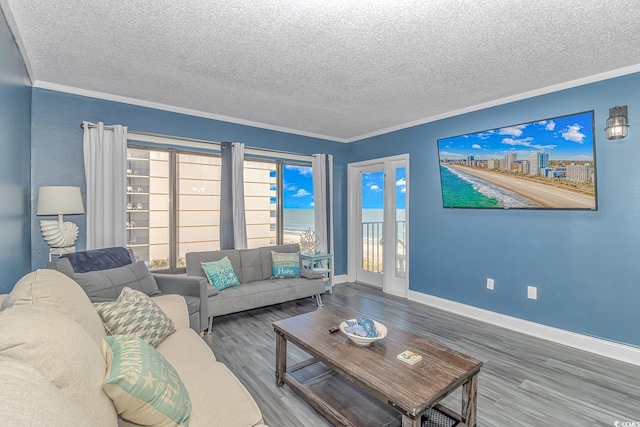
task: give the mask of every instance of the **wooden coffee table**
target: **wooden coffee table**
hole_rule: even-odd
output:
[[[342,320],[365,315],[347,307],[325,308],[313,312],[274,322],[273,326],[276,333],[276,383],[279,388],[285,383],[333,424],[339,426],[364,426],[369,425],[415,427],[422,426],[423,413],[428,418],[435,411],[453,420],[450,425],[476,427],[477,377],[483,362],[426,339],[388,325],[387,337],[367,347],[357,347],[341,332],[329,333],[328,329],[339,324]],[[459,415],[439,404],[441,400],[462,385],[462,409]],[[310,359],[287,368],[287,340],[312,356]],[[408,365],[395,357],[406,349],[422,355],[423,360],[414,365]]]

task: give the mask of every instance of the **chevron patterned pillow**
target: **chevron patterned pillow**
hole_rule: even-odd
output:
[[[169,335],[176,331],[173,322],[151,298],[139,291],[125,287],[115,302],[95,303],[94,306],[102,319],[105,326],[110,335],[133,335],[142,339],[150,345],[156,347]]]

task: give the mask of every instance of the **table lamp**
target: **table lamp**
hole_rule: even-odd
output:
[[[58,220],[41,220],[40,226],[43,237],[46,243],[51,247],[51,251],[63,248],[69,248],[68,252],[74,252],[74,245],[79,233],[77,225],[71,222],[63,222],[63,214],[83,214],[84,210],[80,191],[80,187],[64,186],[44,186],[39,188],[37,204],[36,216],[49,215],[58,215]]]

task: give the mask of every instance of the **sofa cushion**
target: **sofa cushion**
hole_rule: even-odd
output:
[[[232,265],[229,259],[226,256],[217,261],[204,262],[201,264],[207,278],[210,283],[215,286],[218,290],[222,290],[226,288],[239,285],[240,283],[235,273]]]
[[[179,371],[180,376],[190,395],[192,406],[192,411],[190,421],[190,426],[253,426],[262,422],[262,416],[257,404],[242,384],[224,364],[217,362],[203,364],[199,369],[192,369],[185,372]]]
[[[63,392],[50,382],[41,374],[26,364],[15,361],[3,361],[0,365],[0,388],[4,396],[11,396],[10,402],[5,401],[0,412],[0,426],[35,426],[39,427],[62,426],[92,426],[98,424],[82,406],[74,402]],[[103,425],[113,425],[114,421]]]
[[[273,277],[278,278],[291,278],[300,277],[300,260],[299,253],[280,253],[272,251],[272,261]]]
[[[70,400],[86,410],[93,422],[87,425],[113,426],[117,425],[117,415],[111,401],[102,389],[102,383],[106,369],[106,364],[100,350],[99,344],[74,320],[51,307],[27,306],[14,306],[0,312],[0,366],[12,361],[26,365],[36,371],[50,383],[61,391]]]
[[[87,295],[77,283],[67,276],[57,271],[44,269],[35,271],[26,275],[16,283],[12,291],[2,304],[2,310],[15,305],[32,305],[52,308],[70,317],[83,327],[98,345],[102,336],[106,334],[102,321],[92,305]]]
[[[191,410],[189,395],[177,372],[158,351],[139,338],[128,335],[116,335],[103,338],[101,349],[107,363],[107,369],[103,387],[108,396],[112,399],[118,413],[125,419],[141,425],[154,426],[187,426]]]
[[[209,316],[218,316],[289,301],[324,293],[326,282],[322,279],[311,280],[304,278],[290,278],[286,279],[273,279],[248,283],[244,283],[237,287],[229,288],[208,300],[208,308]]]
[[[126,287],[140,291],[151,296],[156,295],[160,293],[156,282],[143,260],[120,267],[97,271],[93,271],[82,273],[74,273],[73,278],[82,287],[89,297],[92,302],[97,302],[112,301],[116,300],[124,287]]]
[[[202,262],[218,261],[224,257],[228,257],[234,269],[236,275],[241,283],[243,282],[240,265],[240,258],[239,251],[235,250],[221,250],[219,251],[211,251],[193,252],[185,254],[186,270],[187,275],[203,277],[206,277],[201,265]]]
[[[199,335],[193,330],[191,328],[178,330],[169,336],[156,348],[165,358],[180,374],[191,369],[197,369],[216,360],[215,356],[211,349]]]
[[[169,335],[174,332],[175,328],[172,321],[151,298],[139,291],[128,288],[124,288],[115,302],[101,303],[94,304],[107,329],[111,335],[133,335],[142,339],[155,348]]]
[[[242,283],[246,283],[255,281],[262,280],[262,264],[260,250],[258,249],[246,249],[244,250],[239,250],[242,275],[243,279]]]

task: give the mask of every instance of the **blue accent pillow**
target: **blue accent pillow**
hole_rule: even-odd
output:
[[[201,263],[202,267],[209,282],[216,287],[220,291],[226,288],[239,285],[240,283],[233,269],[233,266],[227,256],[218,261],[216,261]]]
[[[300,263],[299,252],[293,253],[279,253],[272,251],[272,273],[274,278],[287,278],[300,277]]]

